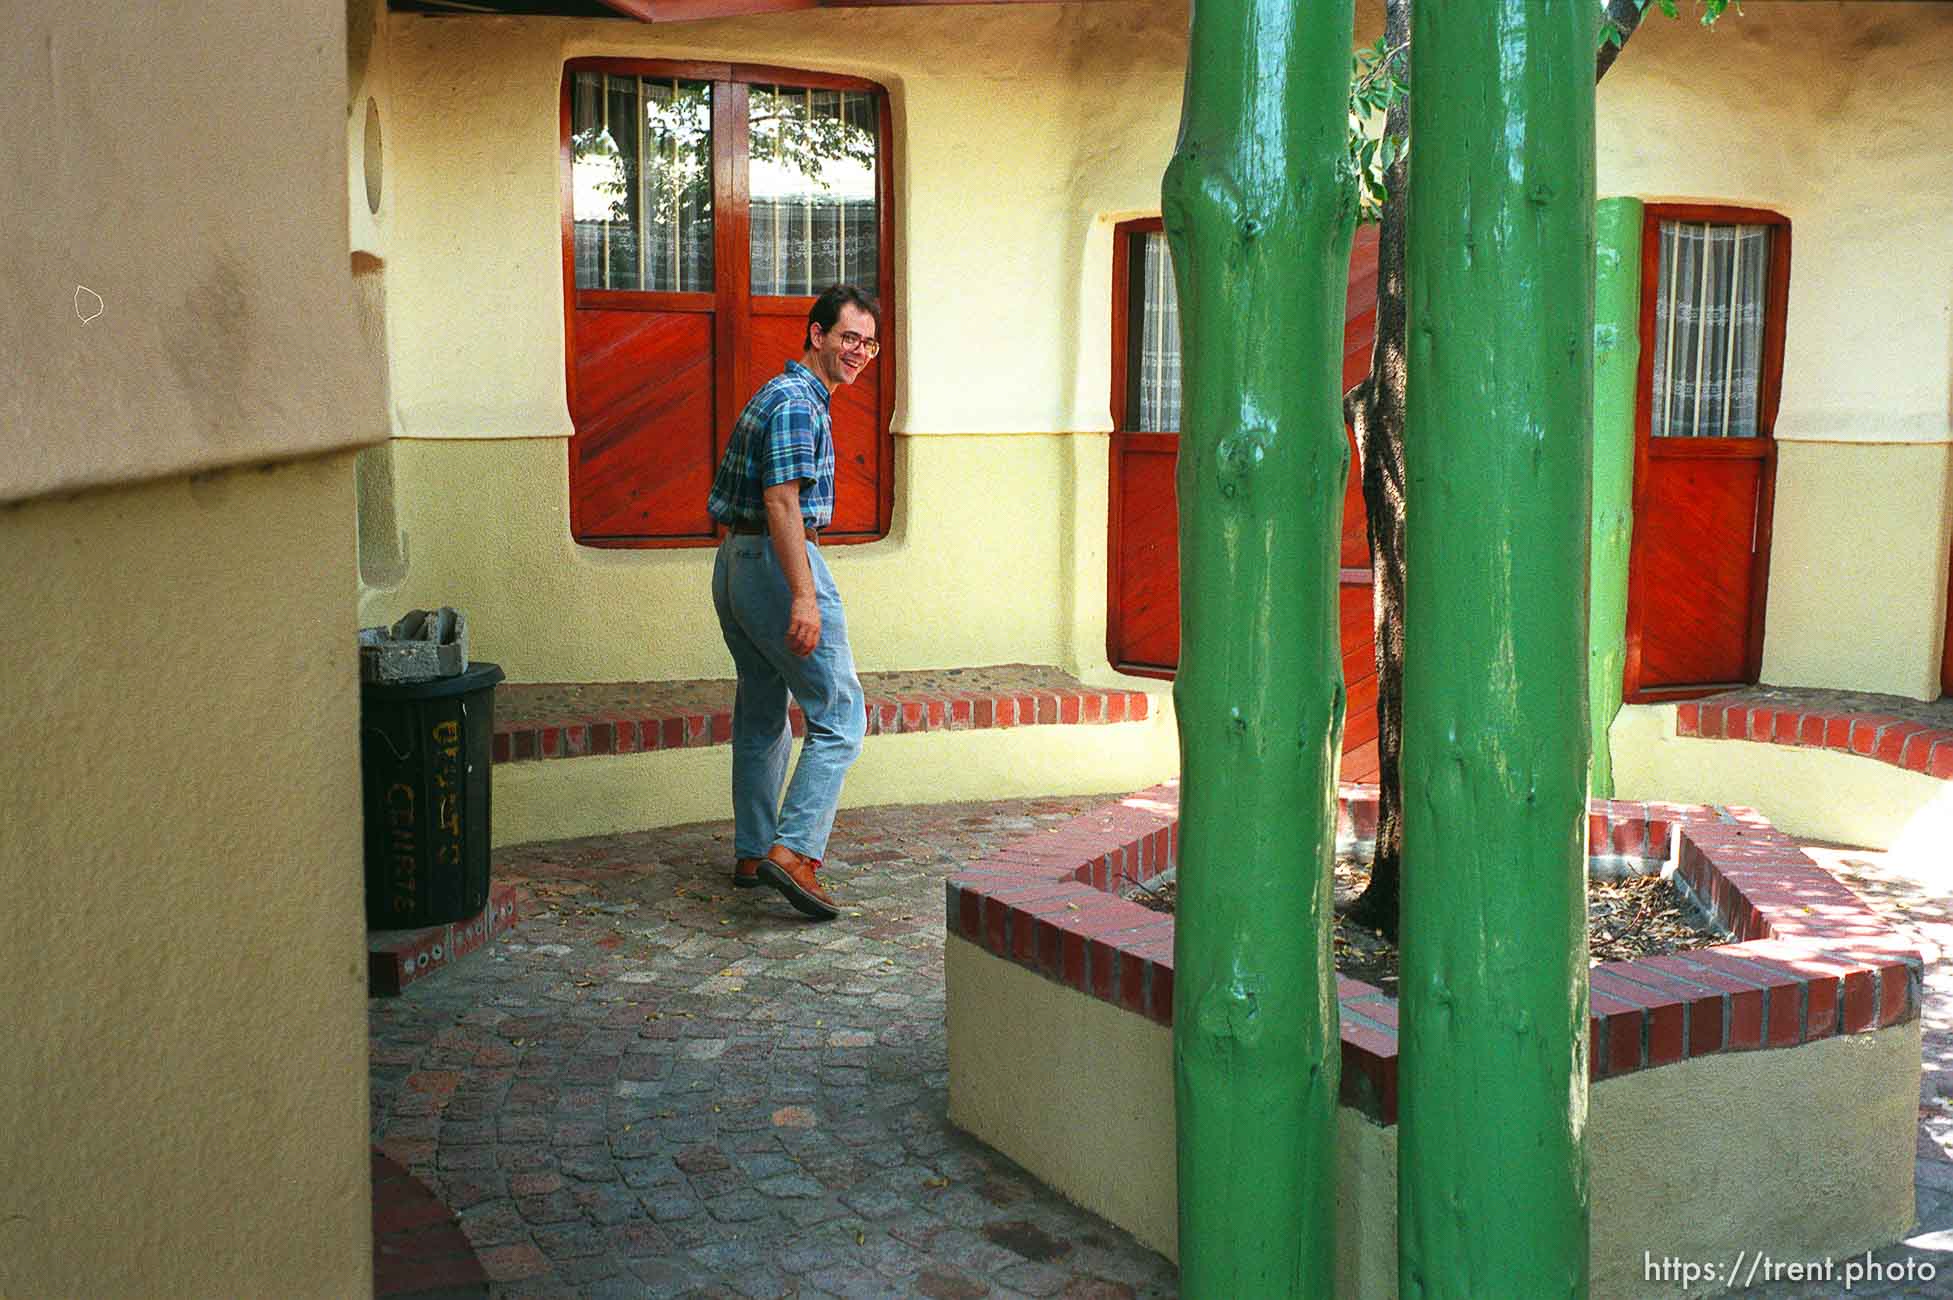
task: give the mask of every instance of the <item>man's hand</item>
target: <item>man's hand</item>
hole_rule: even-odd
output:
[[[799,503],[800,480],[764,488],[763,497],[771,544],[791,594],[791,603],[785,639],[786,648],[795,656],[806,657],[818,647],[820,634],[820,618],[814,582],[806,550],[806,534]]]
[[[804,657],[811,654],[819,645],[821,620],[816,598],[811,594],[793,597],[785,640],[788,650],[796,656]]]

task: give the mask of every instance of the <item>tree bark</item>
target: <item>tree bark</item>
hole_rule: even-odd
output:
[[[1612,23],[1620,32],[1619,44],[1604,39],[1598,47],[1596,54],[1595,80],[1596,84],[1604,77],[1624,48],[1627,41],[1638,28],[1646,7],[1650,0],[1608,0],[1602,16],[1603,23]]]
[[[1352,919],[1397,939],[1403,803],[1401,777],[1405,511],[1403,441],[1405,402],[1405,188],[1408,182],[1408,154],[1401,149],[1385,173],[1387,197],[1380,218],[1376,315],[1370,375],[1344,398],[1344,413],[1353,429],[1360,459],[1372,578],[1379,759],[1379,814],[1370,884],[1348,910]],[[1397,76],[1408,84],[1411,0],[1386,0],[1385,48],[1397,50]],[[1409,134],[1409,99],[1401,99],[1386,111],[1384,135],[1402,140]]]
[[[1405,401],[1405,198],[1408,182],[1408,154],[1403,151],[1386,173],[1386,197],[1380,219],[1377,314],[1370,375],[1344,397],[1345,418],[1355,431],[1361,469],[1372,570],[1379,757],[1379,817],[1370,880],[1363,893],[1347,907],[1350,918],[1397,940],[1401,898],[1403,796],[1401,769],[1403,688],[1403,637],[1406,579],[1404,551],[1405,509],[1403,444]],[[1604,77],[1639,26],[1644,9],[1642,0],[1610,0],[1603,16],[1621,30],[1621,45],[1603,42],[1596,53],[1595,83]],[[1386,48],[1401,49],[1399,74],[1408,84],[1413,0],[1386,0]],[[1410,104],[1406,97],[1386,113],[1385,135],[1408,135]]]
[[[1340,503],[1349,465],[1339,417],[1340,345],[1356,196],[1345,158],[1354,0],[1195,0],[1180,140],[1162,183],[1162,206],[1181,306],[1184,400],[1176,485],[1180,514],[1182,657],[1174,688],[1182,755],[1180,869],[1175,941],[1174,1037],[1181,1290],[1195,1296],[1324,1296],[1334,1293],[1335,1124],[1341,1046],[1329,931],[1337,756],[1346,706],[1336,628]]]

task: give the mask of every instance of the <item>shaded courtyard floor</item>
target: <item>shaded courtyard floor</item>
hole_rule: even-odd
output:
[[[1163,1296],[1175,1293],[1173,1267],[1117,1229],[1068,1203],[947,1122],[941,882],[957,865],[1104,801],[1088,797],[843,811],[831,842],[827,869],[845,912],[830,925],[807,924],[771,890],[733,890],[729,823],[513,847],[495,854],[495,873],[534,895],[530,915],[501,943],[396,998],[372,1001],[373,1140],[454,1208],[499,1296]]]
[[[495,854],[495,874],[532,894],[527,917],[501,944],[370,1008],[374,1143],[454,1209],[496,1296],[1175,1296],[1173,1266],[1117,1228],[1069,1203],[947,1122],[941,882],[961,864],[1102,802],[1103,796],[860,809],[840,814],[827,867],[845,913],[828,926],[805,923],[772,890],[733,890],[728,822],[512,847]],[[1933,944],[1926,985],[1926,1058],[1919,1143],[1919,1235],[1877,1257],[1930,1259],[1953,1279],[1953,977],[1939,952],[1953,942],[1943,880],[1930,888],[1884,855],[1815,851],[1878,909]],[[1860,1287],[1854,1295],[1949,1294],[1944,1279],[1927,1289]],[[1833,1293],[1783,1284],[1743,1292],[1772,1298]],[[1080,1079],[1081,1095],[1117,1081]]]

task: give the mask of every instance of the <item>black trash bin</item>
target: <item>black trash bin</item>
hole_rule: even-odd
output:
[[[495,663],[476,662],[458,675],[413,682],[362,684],[361,747],[365,833],[366,912],[369,929],[405,929],[459,921],[477,914],[488,900],[491,833],[491,773],[494,687],[505,675]]]

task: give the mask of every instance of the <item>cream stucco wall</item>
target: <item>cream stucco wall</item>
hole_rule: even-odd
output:
[[[1793,245],[1784,388],[1776,433],[1780,439],[1946,442],[1953,396],[1953,248],[1943,236],[1953,212],[1953,172],[1944,125],[1953,109],[1953,12],[1933,3],[1777,3],[1761,0],[1730,13],[1712,29],[1650,16],[1598,90],[1599,191],[1772,208],[1791,218]]]
[[[372,239],[383,247],[396,437],[389,453],[368,455],[362,472],[362,622],[382,622],[417,604],[450,603],[469,610],[479,656],[501,661],[516,680],[728,676],[730,669],[704,596],[710,551],[616,551],[577,547],[568,536],[555,98],[564,59],[589,55],[735,59],[872,76],[890,88],[897,138],[898,349],[896,521],[887,541],[827,551],[847,599],[857,659],[864,670],[1018,661],[1050,662],[1110,682],[1104,649],[1111,219],[1157,208],[1157,178],[1172,144],[1184,47],[1182,4],[828,11],[666,27],[533,20],[454,23],[392,15],[370,91],[384,107],[389,188]],[[1138,114],[1121,111],[1135,82],[1157,87]]]
[[[545,436],[567,434],[562,341],[562,273],[558,197],[558,95],[564,60],[592,56],[733,60],[871,77],[889,88],[897,133],[898,432],[1045,433],[1107,428],[1106,392],[1079,393],[1072,381],[1080,313],[1078,247],[1093,214],[1072,209],[1075,163],[1090,129],[1105,119],[1105,88],[1083,89],[1083,52],[1133,38],[1184,49],[1182,5],[1035,5],[803,11],[757,18],[654,26],[609,21],[389,19],[390,166],[406,178],[389,214],[396,432],[424,437]],[[1135,179],[1125,206],[1152,208],[1171,135],[1156,129],[1161,107],[1150,105],[1148,152],[1097,160]],[[1179,67],[1164,57],[1138,69],[1171,68],[1166,100],[1177,117]]]
[[[1953,549],[1953,444],[1922,442],[1882,444],[1785,440],[1780,442],[1762,680],[1775,684],[1852,688],[1934,700],[1940,693],[1940,653],[1948,621],[1946,562]]]
[[[0,1296],[370,1295],[371,1261],[357,701],[353,447],[386,438],[381,302],[349,248],[349,112],[380,1],[217,0],[201,6],[16,6],[0,64],[10,97],[0,128],[7,194],[0,202],[0,503],[0,650],[9,668],[0,692],[0,881],[9,902],[0,985]]]
[[[732,675],[708,596],[712,550],[608,550],[576,546],[569,534],[566,443],[556,439],[395,441],[390,456],[394,481],[404,485],[392,523],[408,565],[403,583],[364,591],[360,615],[366,623],[389,621],[414,606],[445,603],[470,611],[472,654],[501,663],[513,680],[635,680]],[[847,601],[851,643],[863,671],[1019,661],[1065,664],[1095,654],[1103,666],[1103,559],[1079,577],[1079,549],[1103,557],[1105,439],[1023,435],[900,437],[895,471],[903,485],[890,538],[867,546],[828,546],[824,552]],[[1078,644],[1089,619],[1071,600],[1079,584],[1094,584],[1101,628],[1096,646]]]
[[[7,289],[0,334],[0,501],[220,466],[303,456],[374,441],[387,435],[377,394],[379,353],[359,327],[359,303],[347,274],[344,147],[346,7],[300,0],[215,0],[187,14],[169,6],[12,5],[0,69],[11,107],[1,116],[0,281]]]
[[[1938,695],[1953,508],[1948,471],[1953,422],[1953,220],[1953,152],[1944,125],[1953,115],[1953,12],[1941,4],[1761,3],[1734,9],[1712,30],[1650,16],[1598,90],[1600,192],[1771,208],[1791,218],[1792,250],[1783,395],[1775,432],[1780,443],[1763,670],[1766,682],[1871,690],[1929,699]]]
[[[371,1289],[365,1006],[356,663],[349,633],[353,611],[351,454],[340,454],[272,469],[224,472],[0,509],[0,655],[9,667],[0,698],[0,730],[13,739],[0,763],[0,880],[9,903],[0,973],[0,1170],[0,1296],[365,1296]]]
[[[1601,1081],[1592,1088],[1587,1135],[1591,1176],[1591,1293],[1611,1298],[1706,1293],[1647,1277],[1645,1255],[1728,1262],[1740,1249],[1782,1260],[1844,1256],[1899,1240],[1913,1225],[1913,1165],[1921,1033],[1918,1021],[1779,1051],[1723,1054]],[[1084,1206],[1107,1217],[1168,1257],[1177,1255],[1171,1030],[1058,984],[951,935],[946,944],[951,1119]],[[1337,1295],[1367,1299],[1396,1296],[1396,1131],[1339,1109]]]
[[[896,136],[896,531],[887,542],[829,551],[847,595],[864,669],[1039,659],[1109,680],[1103,647],[1112,226],[1157,209],[1158,178],[1177,131],[1187,15],[1178,0],[1134,3],[809,11],[686,24],[387,16],[362,91],[382,107],[387,184],[380,212],[369,218],[354,184],[354,232],[379,251],[396,438],[391,454],[368,456],[362,478],[362,621],[378,622],[416,604],[457,603],[516,679],[717,676],[728,672],[702,601],[708,551],[589,551],[568,542],[557,105],[563,60],[590,55],[735,60],[872,76],[890,89]],[[1759,3],[1714,28],[1651,17],[1599,90],[1601,191],[1776,206],[1795,222],[1789,349],[1765,665],[1769,679],[1934,695],[1946,588],[1953,354],[1952,172],[1937,124],[1950,106],[1953,15],[1936,6]],[[493,522],[480,534],[447,527],[464,516]],[[1377,6],[1367,5],[1359,35],[1374,35]]]

